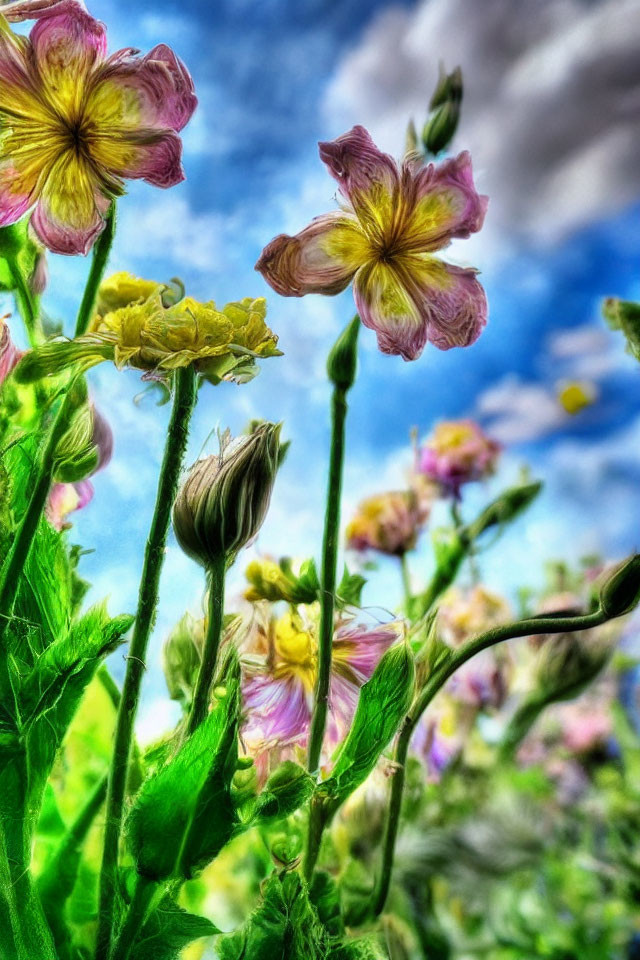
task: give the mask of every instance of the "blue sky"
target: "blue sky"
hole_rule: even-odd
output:
[[[110,266],[161,280],[180,275],[192,296],[219,301],[266,294],[270,321],[285,355],[268,361],[251,385],[204,387],[192,429],[189,456],[194,460],[216,426],[238,432],[253,415],[283,421],[293,447],[278,480],[273,505],[256,550],[305,556],[319,552],[328,433],[328,390],[323,371],[329,345],[354,311],[350,294],[285,301],[269,290],[252,265],[275,233],[294,232],[334,205],[334,186],[317,157],[317,143],[363,122],[382,146],[399,155],[408,118],[422,119],[441,58],[463,67],[467,84],[463,121],[454,147],[472,149],[478,187],[492,197],[486,229],[480,236],[451,248],[451,259],[481,267],[490,303],[490,324],[474,348],[443,353],[428,348],[415,364],[379,355],[372,332],[361,331],[359,380],[352,393],[345,489],[345,517],[362,496],[403,482],[411,427],[425,434],[435,418],[475,415],[507,445],[502,469],[488,489],[473,490],[465,509],[471,513],[525,464],[547,487],[535,508],[484,562],[489,584],[511,592],[519,583],[540,584],[544,560],[600,550],[613,558],[640,546],[640,380],[637,367],[599,318],[600,302],[608,294],[640,299],[640,177],[637,170],[640,4],[634,0],[542,0],[534,6],[499,0],[430,0],[402,4],[368,0],[241,0],[126,3],[122,0],[89,0],[90,10],[108,24],[111,48],[170,42],[192,70],[201,107],[184,135],[187,182],[166,193],[138,183],[119,204],[119,227]],[[82,562],[96,598],[109,594],[112,612],[134,609],[144,536],[149,523],[168,412],[148,396],[133,404],[142,387],[134,372],[119,373],[103,364],[90,375],[97,403],[113,424],[117,449],[110,468],[95,478],[96,499],[75,519],[71,537],[93,551]],[[157,629],[150,657],[142,733],[170,719],[158,662],[162,636],[187,606],[197,613],[202,590],[201,570],[182,556],[172,538],[168,549]],[[84,260],[53,257],[45,307],[70,329],[88,266]],[[557,382],[577,375],[596,383],[598,401],[577,418],[564,417],[554,400]],[[390,607],[398,600],[397,570],[383,563],[364,596],[371,607]],[[427,546],[413,560],[416,583],[428,568]],[[239,559],[229,594],[237,591],[247,558]],[[114,672],[122,675],[122,656],[115,655]]]

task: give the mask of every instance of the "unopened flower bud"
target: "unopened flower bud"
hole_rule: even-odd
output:
[[[222,440],[219,455],[213,455],[198,461],[192,466],[177,496],[173,510],[173,525],[178,542],[188,556],[207,567],[223,556],[232,561],[240,549],[256,536],[265,518],[278,466],[280,424],[262,422],[249,434],[232,441]]]
[[[606,299],[603,305],[603,316],[612,330],[620,330],[624,335],[627,341],[627,351],[640,361],[640,303],[620,300],[619,298],[610,297]]]
[[[430,103],[430,114],[423,129],[422,138],[425,149],[434,156],[444,150],[451,142],[458,126],[463,90],[462,75],[459,66],[450,74],[441,73],[436,89]]]
[[[546,703],[572,699],[580,694],[595,678],[605,666],[611,655],[613,637],[607,636],[601,629],[559,634],[547,635],[539,648],[535,668],[536,686]]]
[[[327,362],[327,370],[329,378],[335,386],[345,391],[352,387],[356,377],[357,367],[357,344],[360,320],[357,315],[340,335],[334,344],[329,354]]]
[[[204,643],[205,624],[203,619],[196,619],[190,613],[185,613],[166,639],[162,649],[162,665],[170,698],[189,705],[201,661],[201,654]]]
[[[111,459],[113,447],[113,437],[111,429],[105,418],[99,413],[91,402],[87,401],[78,406],[72,417],[69,427],[61,439],[56,449],[54,472],[54,480],[59,483],[72,483],[87,479],[107,464]]]
[[[620,564],[606,580],[603,585],[600,592],[600,606],[603,612],[610,618],[622,616],[635,608],[640,600],[640,554],[634,554]]]
[[[542,482],[533,482],[526,484],[512,487],[503,492],[499,497],[489,504],[468,528],[468,536],[472,540],[478,537],[489,528],[509,523],[526,510],[539,494],[542,488]]]

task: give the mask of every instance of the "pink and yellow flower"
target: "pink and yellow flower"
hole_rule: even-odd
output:
[[[293,608],[279,619],[270,618],[266,604],[262,610],[256,605],[257,619],[242,657],[244,668],[243,697],[247,717],[242,736],[252,752],[260,753],[272,747],[303,747],[306,743],[312,714],[317,673],[317,646],[318,612],[314,606]],[[345,736],[356,708],[360,686],[369,679],[382,654],[401,634],[401,624],[394,622],[369,628],[343,616],[337,621],[334,635],[332,669],[327,730],[327,746],[331,749]]]
[[[428,341],[440,349],[471,345],[479,336],[487,320],[487,300],[474,270],[453,266],[431,255],[449,244],[453,238],[467,238],[482,227],[488,199],[477,194],[473,182],[470,156],[467,151],[438,165],[423,165],[409,156],[399,166],[392,157],[379,151],[362,125],[334,140],[319,144],[320,156],[339,185],[343,200],[342,209],[317,217],[296,236],[279,235],[264,249],[255,267],[281,296],[302,296],[309,293],[338,294],[352,281],[356,306],[364,325],[376,331],[379,347],[384,353],[401,355],[405,360],[417,359]]]
[[[106,27],[89,14],[80,0],[16,0],[0,7],[0,226],[12,224],[33,208],[31,223],[40,239],[50,250],[64,254],[87,253],[102,230],[111,201],[124,192],[124,179],[141,179],[160,187],[169,187],[183,180],[179,132],[191,117],[197,103],[189,73],[170,48],[161,43],[141,58],[131,47],[107,56]],[[28,38],[12,33],[6,21],[37,20]]]
[[[457,499],[460,495],[460,488],[466,483],[484,479],[494,472],[501,448],[499,444],[488,437],[474,421],[468,419],[455,421],[444,421],[438,424],[424,446],[416,451],[416,472],[439,483],[445,492]]]
[[[356,512],[346,529],[347,546],[358,551],[374,550],[389,555],[400,556],[415,547],[419,534],[424,527],[429,517],[430,505],[424,498],[420,498],[414,490],[386,492],[367,498],[360,503]]]

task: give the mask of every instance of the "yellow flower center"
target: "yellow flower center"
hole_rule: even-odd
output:
[[[293,614],[287,614],[278,621],[275,628],[276,675],[281,678],[295,676],[300,678],[308,692],[314,691],[317,669],[316,643],[310,632],[303,629],[299,617]]]

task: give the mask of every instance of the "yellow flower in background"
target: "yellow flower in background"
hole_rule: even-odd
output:
[[[86,334],[73,340],[54,340],[28,352],[16,372],[16,377],[24,383],[58,373],[75,363],[86,369],[105,360],[111,360],[118,368],[131,367],[145,371],[146,378],[162,378],[170,371],[193,364],[198,372],[215,384],[223,379],[244,382],[257,374],[257,359],[280,355],[276,337],[266,324],[266,301],[262,298],[230,302],[219,310],[213,301],[202,303],[183,295],[182,289],[137,278],[125,273],[113,275],[102,287],[98,299],[98,309]]]
[[[570,381],[559,386],[557,393],[557,400],[566,412],[572,416],[577,414],[594,403],[597,398],[596,390],[594,384],[584,381]]]

